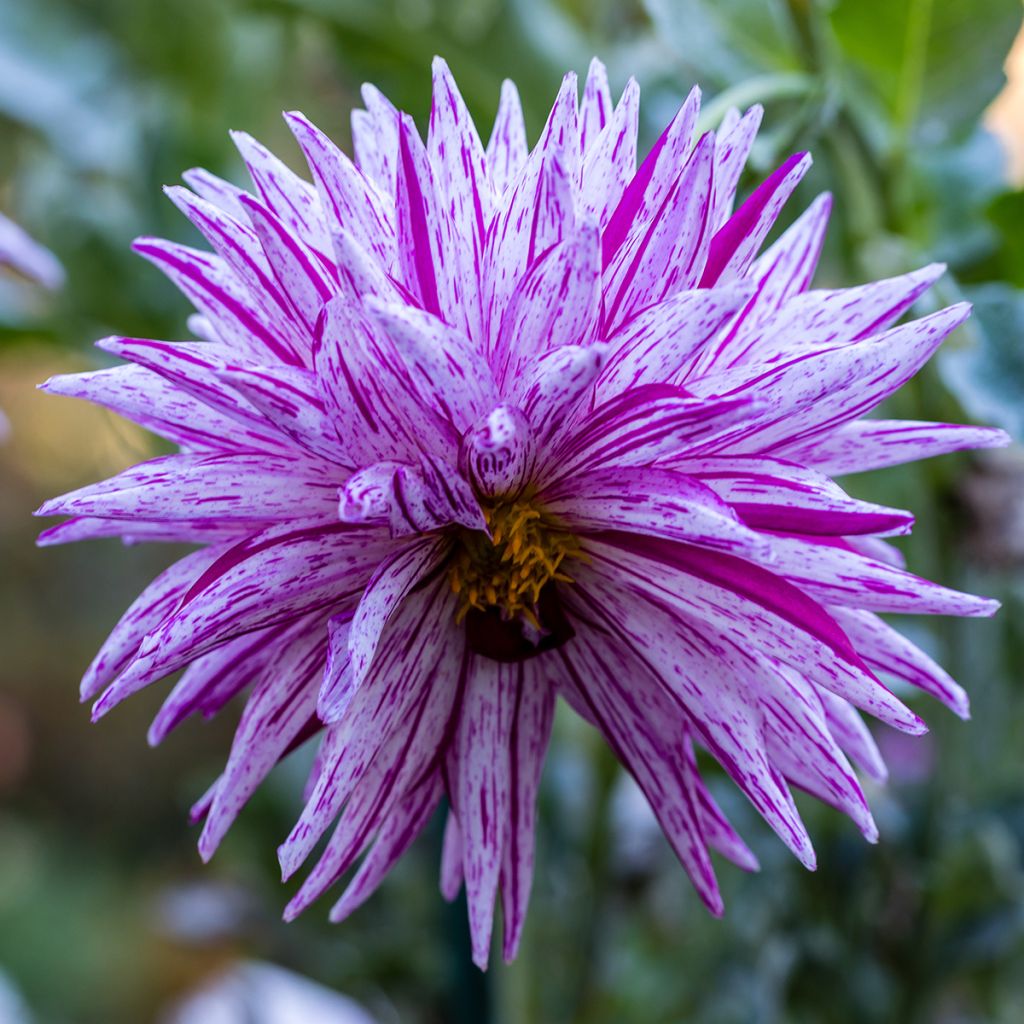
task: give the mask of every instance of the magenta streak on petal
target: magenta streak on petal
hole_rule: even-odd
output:
[[[760,184],[742,206],[716,235],[712,241],[704,273],[700,282],[700,287],[710,287],[716,283],[741,243],[749,234],[791,171],[807,157],[807,153],[795,153]]]
[[[184,189],[177,187],[165,188],[166,193],[214,246],[216,250],[240,273],[243,266],[251,274],[259,288],[269,296],[277,307],[283,310],[290,310],[290,304],[274,277],[266,273],[266,262],[252,257],[251,247],[258,247],[259,243],[253,232],[245,226],[248,222],[248,215],[243,201],[244,193],[238,193],[239,212],[246,220],[233,226],[217,208],[207,207]],[[249,242],[248,246],[243,246],[242,238]]]
[[[283,250],[289,253],[297,265],[301,267],[324,303],[334,294],[320,270],[328,267],[334,270],[334,276],[337,277],[337,271],[333,263],[325,259],[317,261],[318,267],[309,261],[310,253],[299,244],[278,218],[261,209],[258,203],[243,196],[241,202],[251,216],[256,215],[261,217],[262,221],[277,238]]]
[[[434,268],[429,229],[424,198],[404,125],[399,125],[399,139],[400,167],[398,180],[400,209],[407,216],[413,250],[413,256],[422,308],[441,317],[441,311]]]
[[[777,575],[749,562],[727,554],[635,535],[625,536],[613,533],[596,535],[605,543],[638,553],[643,556],[700,576],[771,609],[783,618],[827,645],[841,658],[866,674],[871,675],[843,631],[822,606]]]
[[[680,759],[672,754],[657,734],[658,724],[650,720],[644,722],[644,713],[633,694],[621,682],[621,672],[604,661],[593,638],[588,638],[585,665],[598,669],[584,680],[574,666],[569,651],[559,651],[565,671],[616,755],[634,776],[647,795],[673,847],[694,883],[700,897],[713,914],[720,917],[724,908],[710,861],[700,833],[693,789],[682,776]],[[674,800],[666,799],[659,789],[665,784],[674,793]],[[650,682],[642,679],[634,681],[641,689]],[[682,811],[683,821],[672,821]],[[622,721],[627,715],[632,721]]]
[[[264,538],[259,535],[236,546],[219,558],[216,563],[203,573],[186,593],[181,601],[183,605],[188,603],[204,590],[208,585],[223,576],[231,569],[264,550],[287,543],[297,543],[307,538],[351,533],[360,527],[343,523],[333,523],[328,525],[318,525],[296,530],[288,535],[277,534],[269,538]]]
[[[254,681],[273,652],[275,646],[288,629],[286,624],[240,637],[221,648],[198,659],[188,668],[167,698],[151,724],[147,737],[150,746],[158,746],[178,724],[197,712],[208,718],[212,717],[242,689]]]
[[[424,828],[436,806],[443,789],[439,774],[434,774],[405,796],[399,805],[388,815],[372,848],[344,893],[330,911],[331,922],[341,921],[366,901],[383,880],[389,870]]]
[[[774,531],[814,535],[826,535],[833,536],[859,534],[889,535],[908,533],[914,519],[902,513],[883,513],[827,512],[813,509],[733,502],[732,506],[743,521],[755,528]]]
[[[215,302],[222,306],[226,312],[260,339],[267,349],[288,365],[301,365],[301,360],[291,349],[281,344],[278,338],[268,331],[238,302],[224,290],[202,276],[194,264],[176,257],[171,248],[153,243],[146,239],[140,239],[134,243],[134,249],[159,265],[167,265],[183,278],[197,286]]]
[[[696,121],[696,115],[700,94],[696,87],[680,111],[659,137],[626,189],[603,234],[602,243],[603,266],[607,267],[625,239],[638,214],[663,151],[670,140],[679,141],[678,136],[688,135]]]

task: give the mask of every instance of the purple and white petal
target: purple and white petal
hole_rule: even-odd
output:
[[[575,531],[586,533],[610,530],[653,535],[732,553],[744,557],[771,559],[772,541],[744,525],[733,509],[709,487],[695,478],[665,469],[641,467],[614,467],[564,479],[553,489],[543,493],[545,509]]]
[[[504,404],[496,407],[479,420],[463,437],[459,460],[460,469],[465,477],[482,496],[491,497],[501,494],[516,494],[531,478],[537,457],[534,431],[524,413],[516,407]]]
[[[506,192],[511,183],[516,180],[527,158],[528,147],[522,109],[517,88],[514,83],[506,79],[502,84],[498,110],[486,152],[488,174],[496,193],[500,195]]]
[[[1011,441],[1010,436],[1000,429],[962,425],[896,420],[866,419],[848,422],[827,433],[786,447],[786,456],[814,467],[817,471],[837,476],[879,469],[962,450],[1006,447]]]

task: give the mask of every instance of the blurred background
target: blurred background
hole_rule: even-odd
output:
[[[446,906],[435,890],[441,831],[436,821],[371,902],[340,928],[326,925],[326,906],[285,927],[274,849],[294,819],[309,754],[299,750],[257,795],[209,867],[200,866],[186,810],[221,769],[234,717],[185,725],[161,750],[148,750],[144,732],[166,689],[136,697],[94,728],[77,700],[77,680],[101,641],[139,589],[179,552],[107,542],[36,551],[31,511],[43,498],[119,470],[154,450],[143,432],[100,411],[33,391],[47,375],[101,365],[91,341],[108,334],[185,338],[186,301],[128,247],[142,233],[197,241],[159,189],[196,164],[242,182],[227,129],[247,129],[298,169],[302,161],[278,112],[299,107],[347,148],[349,112],[369,79],[425,124],[431,55],[446,56],[486,137],[503,76],[517,79],[534,138],[566,68],[584,72],[592,53],[605,59],[616,92],[633,73],[643,86],[642,136],[649,145],[695,80],[704,87],[706,128],[730,106],[763,102],[767,113],[745,188],[794,149],[812,149],[816,166],[791,204],[791,216],[823,188],[836,192],[836,210],[818,283],[850,285],[944,259],[951,271],[926,300],[933,307],[967,296],[978,314],[887,410],[905,418],[987,421],[1024,436],[1024,59],[1007,61],[1023,17],[1020,0],[175,0],[0,0],[0,208],[55,251],[67,269],[67,287],[53,295],[9,276],[0,282],[0,399],[13,431],[0,453],[0,1022],[115,1024],[164,1020],[316,1023],[311,1002],[274,1003],[266,987],[300,985],[291,975],[243,963],[270,962],[359,1001],[369,1018],[323,994],[324,1020],[394,1024],[668,1024],[808,1024],[870,1021],[1017,1024],[1024,1019],[1024,624],[1024,456],[1019,449],[939,460],[846,482],[854,494],[915,511],[919,527],[903,544],[914,570],[1005,601],[995,621],[908,621],[904,627],[954,673],[973,696],[972,723],[915,698],[934,730],[921,740],[879,731],[894,780],[871,794],[883,840],[870,848],[838,813],[803,802],[822,867],[806,874],[719,777],[716,792],[763,862],[760,876],[721,867],[728,915],[716,922],[703,911],[638,795],[588,731],[563,714],[545,774],[533,905],[519,961],[482,975],[469,963],[463,905]],[[167,1018],[169,1005],[224,973],[250,1007],[225,1017],[207,1001]]]

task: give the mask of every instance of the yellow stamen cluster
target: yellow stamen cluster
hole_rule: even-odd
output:
[[[564,560],[581,555],[577,539],[544,514],[529,498],[484,507],[484,514],[491,532],[490,537],[479,531],[464,531],[450,573],[451,587],[460,599],[456,620],[461,621],[471,609],[498,608],[505,619],[521,617],[539,628],[535,609],[543,588],[551,581],[573,582],[562,569]]]

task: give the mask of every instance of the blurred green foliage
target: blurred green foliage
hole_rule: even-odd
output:
[[[143,732],[162,695],[146,693],[95,729],[74,702],[75,680],[106,629],[170,553],[99,543],[76,550],[32,551],[28,511],[44,497],[136,458],[147,442],[128,430],[27,394],[34,377],[95,362],[86,345],[106,333],[183,336],[186,302],[128,249],[143,232],[196,241],[158,189],[195,164],[242,181],[226,129],[245,128],[298,167],[298,153],[277,113],[298,106],[345,145],[360,81],[372,80],[423,123],[429,106],[429,57],[444,54],[482,125],[492,118],[502,77],[516,78],[535,134],[564,70],[601,55],[618,87],[633,73],[644,88],[642,134],[649,143],[694,81],[703,84],[709,128],[731,104],[765,103],[765,128],[751,159],[751,181],[797,147],[813,150],[817,165],[790,206],[797,211],[821,188],[835,191],[836,213],[819,281],[854,283],[942,258],[952,269],[928,301],[975,298],[979,314],[892,404],[892,414],[921,419],[975,417],[1021,432],[1024,421],[1024,195],[1008,187],[1001,147],[980,125],[1022,15],[1015,0],[269,0],[0,0],[0,205],[58,253],[70,272],[67,290],[47,303],[0,292],[0,383],[15,429],[0,488],[0,611],[5,655],[0,673],[0,851],[0,961],[43,1021],[115,1024],[151,1020],[164,999],[236,954],[270,958],[363,999],[383,1023],[642,1024],[845,1024],[863,1021],[1015,1024],[1024,1019],[1024,707],[1021,700],[1024,471],[1018,458],[949,458],[849,483],[856,494],[916,511],[919,526],[905,546],[914,569],[1006,600],[995,622],[909,623],[916,639],[941,657],[973,694],[974,722],[963,726],[935,707],[924,708],[935,732],[923,741],[886,736],[895,774],[889,791],[873,791],[883,844],[868,848],[835,813],[804,804],[822,868],[806,875],[724,784],[721,797],[763,861],[760,876],[721,869],[728,910],[723,922],[706,917],[669,852],[594,736],[565,716],[546,772],[534,902],[520,961],[482,976],[469,966],[462,907],[445,907],[435,893],[438,823],[367,908],[336,929],[316,910],[287,928],[274,919],[286,897],[277,880],[273,849],[291,825],[305,771],[299,753],[257,797],[210,867],[200,868],[183,815],[220,767],[232,723],[190,724],[159,753],[146,752]],[[251,899],[232,927],[200,941],[168,926],[162,906],[200,879]]]

